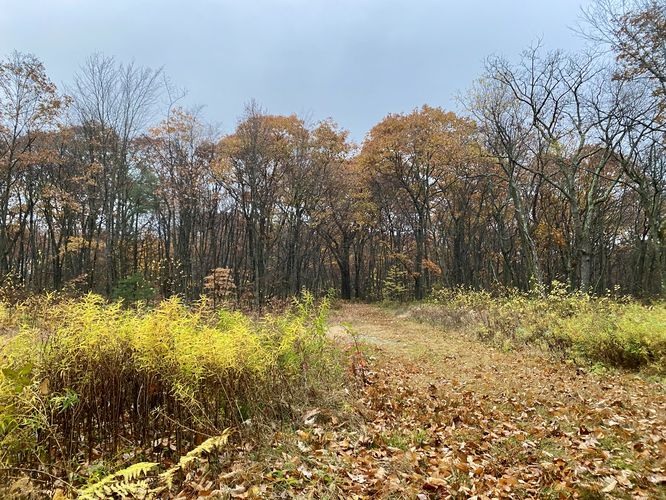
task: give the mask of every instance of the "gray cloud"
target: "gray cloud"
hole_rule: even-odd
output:
[[[512,57],[540,36],[548,47],[571,49],[583,44],[569,28],[577,22],[581,0],[438,0],[191,0],[187,2],[156,0],[143,1],[133,0],[0,0],[0,53],[16,50],[34,53],[43,60],[51,77],[60,84],[69,82],[76,69],[90,53],[97,51],[153,67],[163,66],[174,83],[189,90],[187,101],[190,105],[205,104],[205,116],[231,130],[246,101],[253,97],[272,113],[301,113],[317,119],[332,117],[360,140],[370,127],[389,112],[407,111],[424,103],[456,109],[455,93],[464,91],[481,72],[483,59],[492,52]]]

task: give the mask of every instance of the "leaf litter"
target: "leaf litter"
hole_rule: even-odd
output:
[[[666,395],[663,384],[646,381],[632,374],[611,372],[600,375],[534,353],[499,351],[455,331],[443,331],[408,320],[374,306],[348,305],[338,311],[332,325],[351,325],[358,338],[351,340],[342,327],[332,327],[333,336],[350,351],[350,371],[357,385],[349,389],[348,402],[337,408],[311,408],[303,413],[300,426],[271,433],[269,445],[247,443],[228,449],[220,461],[222,472],[214,476],[205,464],[183,484],[180,498],[223,496],[235,498],[477,498],[666,498]]]

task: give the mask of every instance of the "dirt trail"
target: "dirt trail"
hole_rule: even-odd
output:
[[[448,331],[414,321],[405,314],[399,315],[375,306],[359,304],[344,306],[332,316],[332,334],[339,336],[350,336],[343,325],[350,325],[361,341],[383,348],[386,355],[416,361],[434,375],[456,381],[481,394],[513,393],[515,397],[525,398],[529,400],[587,402],[593,405],[600,401],[621,401],[624,408],[653,413],[666,423],[666,392],[663,385],[647,382],[635,375],[620,373],[598,375],[589,373],[568,363],[554,360],[534,352],[505,352],[471,338],[466,334],[455,331]]]

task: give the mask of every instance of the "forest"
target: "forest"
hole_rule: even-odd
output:
[[[664,498],[666,491],[666,5],[664,0],[592,0],[581,12],[576,35],[586,42],[581,51],[549,50],[538,40],[519,54],[488,55],[473,83],[458,96],[456,112],[429,103],[407,112],[388,113],[358,141],[332,118],[318,121],[305,116],[272,114],[250,97],[230,132],[204,118],[203,108],[185,106],[186,94],[165,71],[96,52],[87,57],[68,84],[56,85],[38,56],[15,50],[0,59],[0,498],[547,498]]]
[[[433,287],[549,287],[557,280],[571,289],[600,293],[613,289],[639,297],[655,297],[661,294],[664,268],[664,33],[660,3],[652,9],[590,25],[588,36],[601,41],[584,53],[543,51],[537,43],[516,58],[488,57],[484,73],[460,100],[466,111],[460,115],[427,105],[407,113],[389,114],[371,129],[361,144],[354,144],[345,130],[331,120],[312,123],[295,115],[275,117],[250,100],[232,133],[222,136],[193,109],[179,107],[180,93],[162,72],[95,53],[85,61],[67,89],[57,89],[37,57],[16,52],[7,56],[0,67],[0,156],[2,163],[0,210],[0,276],[22,291],[96,292],[109,296],[127,289],[154,290],[154,296],[197,298],[214,269],[229,269],[236,299],[256,306],[309,289],[319,295],[333,289],[345,299],[424,298]],[[601,51],[603,38],[615,52]]]

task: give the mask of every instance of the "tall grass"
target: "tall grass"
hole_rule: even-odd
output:
[[[91,294],[82,299],[58,301],[49,298],[13,307],[0,303],[0,365],[0,466],[41,467],[114,455],[122,450],[139,449],[145,454],[178,454],[233,426],[249,420],[290,418],[293,405],[309,397],[330,369],[333,352],[325,338],[326,303],[316,306],[308,295],[287,313],[253,320],[237,312],[212,311],[204,301],[191,309],[176,298],[164,301],[153,309],[142,308],[128,309]]]
[[[662,302],[647,305],[628,298],[595,297],[581,292],[570,293],[562,286],[556,285],[550,292],[542,295],[511,291],[498,294],[460,289],[445,289],[434,293],[429,302],[419,307],[417,316],[432,323],[467,328],[482,340],[507,348],[512,348],[529,345],[536,346],[570,357],[627,369],[646,369],[662,375],[666,374],[666,304]]]

